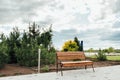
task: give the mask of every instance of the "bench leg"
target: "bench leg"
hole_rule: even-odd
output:
[[[56,64],[56,71],[58,74],[58,64]]]
[[[85,65],[85,69],[87,69],[87,65]]]
[[[93,72],[95,72],[93,64],[92,63]]]
[[[63,64],[60,65],[61,69],[60,67],[61,71],[61,76],[63,76],[62,65]]]

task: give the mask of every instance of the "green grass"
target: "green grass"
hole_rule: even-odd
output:
[[[120,56],[107,56],[107,60],[118,61],[120,61]]]
[[[116,61],[120,61],[120,56],[107,56],[107,60]],[[90,58],[98,58],[94,55],[92,56],[88,57]]]

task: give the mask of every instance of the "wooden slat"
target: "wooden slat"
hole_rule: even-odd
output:
[[[57,52],[57,56],[58,60],[72,60],[77,59],[84,60],[85,58],[84,52]]]
[[[94,63],[91,61],[73,61],[75,62],[71,61],[72,62],[68,61],[70,62],[62,62],[60,63],[64,66],[62,67],[71,67],[74,66],[72,67],[79,66],[92,65]]]

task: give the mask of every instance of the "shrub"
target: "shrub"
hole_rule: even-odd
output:
[[[50,70],[48,65],[46,65],[42,68],[40,69],[44,72],[48,72]]]
[[[29,44],[25,45],[27,44],[22,44],[21,48],[17,48],[16,46],[15,50],[16,48],[15,52],[16,50],[16,55],[18,64],[22,66],[29,66],[27,67],[36,66],[38,65],[38,50],[39,46],[35,44],[38,44],[34,42],[31,44]],[[41,61],[40,59],[41,63],[40,61],[41,65],[45,65],[54,64],[55,62],[55,51],[48,51],[46,48],[42,47],[41,49],[41,53],[40,57],[41,55]]]
[[[49,51],[45,48],[41,48],[41,65],[45,65],[54,64],[55,62],[55,51],[51,50],[53,51]]]
[[[107,58],[105,54],[102,50],[99,50],[97,55],[96,56],[99,61],[103,61],[107,60]]]
[[[38,45],[34,44],[36,43],[28,44],[27,45],[23,43],[21,46],[21,48],[19,48],[15,47],[16,55],[18,64],[22,66],[29,66],[29,67],[33,66],[37,66],[38,60]]]
[[[0,69],[3,68],[5,63],[7,63],[9,58],[7,52],[7,46],[2,43],[0,45],[1,45],[0,50]]]
[[[71,40],[67,41],[66,41],[63,46],[62,49],[62,51],[78,51],[78,47],[76,42]]]

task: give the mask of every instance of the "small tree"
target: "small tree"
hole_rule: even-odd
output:
[[[39,30],[39,26],[36,24],[35,23],[34,21],[32,25],[29,25],[29,37],[33,39],[35,39],[38,35],[39,37],[40,31]]]
[[[94,52],[94,50],[95,49],[92,48],[88,49],[88,52]]]
[[[81,49],[80,42],[76,36],[74,39],[74,41],[77,43],[78,49],[79,52]]]
[[[8,36],[6,40],[8,48],[8,52],[10,59],[9,58],[9,63],[17,63],[17,60],[14,49],[15,46],[20,47],[20,32],[18,28],[17,27],[13,28],[13,30],[14,31],[10,32],[9,37]]]
[[[0,37],[0,67],[2,67],[4,62],[5,64],[6,62],[11,63],[18,63],[19,65],[28,66],[36,66],[38,62],[37,63],[38,59],[37,60],[38,56],[38,49],[40,45],[41,44],[42,44],[44,48],[41,51],[42,54],[40,55],[42,56],[41,59],[42,59],[41,62],[43,65],[51,64],[55,63],[55,50],[53,46],[52,45],[52,32],[51,25],[49,29],[45,28],[43,28],[42,32],[40,28],[40,27],[36,24],[34,23],[31,25],[29,25],[29,28],[26,32],[25,29],[23,33],[20,33],[19,29],[17,27],[12,29],[14,30],[11,32],[10,33],[8,37],[4,36],[4,34],[1,34]],[[7,58],[7,62],[6,60]]]
[[[108,53],[114,52],[114,48],[113,47],[109,47],[108,49]]]
[[[39,39],[37,39],[39,43],[43,44],[44,47],[48,49],[48,47],[51,47],[52,41],[52,35],[53,37],[52,32],[51,25],[50,28],[45,30],[44,28],[44,32],[43,34],[42,32],[40,37],[37,38]]]
[[[67,41],[66,41],[63,46],[62,49],[62,51],[77,51],[79,47],[78,47],[76,42],[71,40]]]
[[[98,54],[96,56],[99,61],[106,61],[107,59],[106,55],[105,55],[104,51],[103,51],[100,49],[99,48]]]
[[[1,34],[0,37],[1,42],[0,43],[0,69],[4,67],[4,64],[8,62],[9,58],[8,53],[8,49],[6,41],[6,38],[4,34]]]

